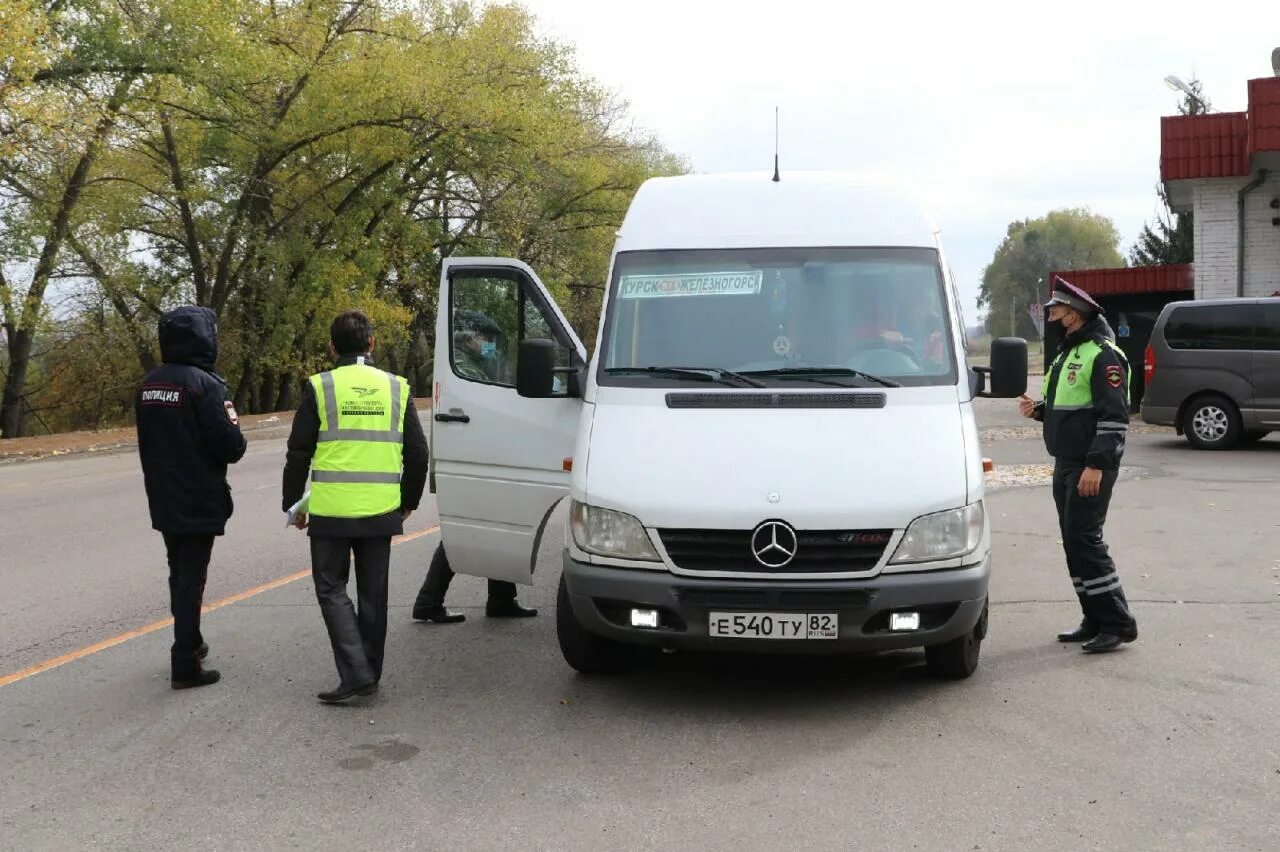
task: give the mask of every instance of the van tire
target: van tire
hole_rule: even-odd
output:
[[[596,635],[585,629],[575,617],[563,574],[559,582],[556,617],[557,636],[563,658],[570,667],[583,674],[608,674],[620,671],[624,668],[629,658],[628,649],[621,644]]]
[[[1198,398],[1189,403],[1183,413],[1183,430],[1189,443],[1195,448],[1201,450],[1224,450],[1238,446],[1243,435],[1241,417],[1238,408],[1228,399],[1219,395],[1207,395]]]
[[[982,641],[987,632],[988,610],[984,604],[983,612],[975,627],[963,635],[947,642],[925,648],[926,666],[930,674],[939,678],[953,680],[962,680],[971,676],[978,667]]]

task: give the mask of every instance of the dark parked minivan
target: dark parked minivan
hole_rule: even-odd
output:
[[[1280,427],[1280,298],[1235,299],[1176,302],[1166,305],[1157,319],[1144,360],[1146,390],[1141,407],[1142,419],[1149,424],[1174,426],[1197,449],[1226,449],[1259,440]]]

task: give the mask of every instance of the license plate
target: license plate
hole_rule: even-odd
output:
[[[785,640],[798,639],[838,639],[838,615],[833,613],[752,613],[710,612],[709,617],[710,636],[718,638],[775,639]]]

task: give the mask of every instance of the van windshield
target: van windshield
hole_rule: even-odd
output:
[[[950,316],[937,252],[931,249],[787,249],[624,251],[616,257],[602,342],[599,382],[606,385],[653,386],[707,382],[707,376],[737,376],[770,386],[790,387],[814,384],[859,387],[952,385],[958,377]]]

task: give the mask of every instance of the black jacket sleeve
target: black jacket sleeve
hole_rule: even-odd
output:
[[[308,382],[303,391],[300,406],[294,418],[290,435],[287,442],[286,460],[282,480],[282,511],[288,511],[302,496],[305,491],[309,475],[311,462],[314,455],[319,433],[319,417],[314,391]]]
[[[429,453],[426,438],[411,396],[406,403],[403,430],[404,441],[403,450],[403,471],[401,481],[401,510],[414,510],[418,508],[427,478]]]
[[[1086,457],[1086,466],[1103,470],[1114,470],[1119,468],[1125,447],[1125,441],[1129,420],[1128,392],[1128,371],[1120,355],[1110,347],[1104,346],[1094,360],[1091,381],[1095,433]]]
[[[247,443],[238,424],[238,420],[230,403],[226,386],[215,378],[206,382],[199,397],[194,400],[195,414],[202,450],[218,464],[234,464],[242,458],[247,448]]]

